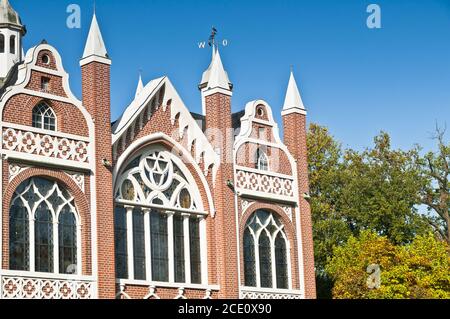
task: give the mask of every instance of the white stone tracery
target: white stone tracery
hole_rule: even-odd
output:
[[[116,205],[122,205],[126,211],[128,278],[123,280],[134,280],[135,276],[133,262],[133,238],[132,215],[135,208],[141,209],[144,215],[146,276],[149,286],[155,286],[161,283],[152,281],[151,262],[151,254],[150,249],[151,245],[149,217],[153,210],[167,214],[168,231],[169,269],[169,283],[175,283],[173,266],[174,260],[173,254],[174,244],[174,229],[173,224],[174,214],[180,214],[183,218],[184,248],[184,258],[185,280],[187,284],[191,284],[190,263],[190,246],[189,242],[190,226],[190,220],[193,216],[199,219],[200,254],[201,266],[201,285],[206,285],[207,279],[206,229],[205,219],[207,214],[204,210],[199,190],[193,177],[180,158],[159,146],[153,146],[142,151],[124,165],[123,173],[118,177],[115,189],[115,197]]]
[[[166,210],[170,209],[194,211],[202,211],[203,209],[199,192],[195,187],[195,183],[192,178],[189,182],[178,166],[173,163],[173,154],[163,150],[149,150],[136,157],[128,166],[126,170],[119,179],[116,189],[116,200],[128,203],[143,204],[160,206]]]

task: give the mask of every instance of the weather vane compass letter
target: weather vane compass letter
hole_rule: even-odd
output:
[[[216,28],[213,25],[211,32],[211,34],[208,40],[208,43],[209,47],[216,48],[220,45],[224,47],[228,46],[228,40],[226,39],[221,40],[223,41],[218,41],[216,37],[218,32]],[[203,41],[198,43],[198,47],[201,49],[207,48],[206,47],[206,41]]]

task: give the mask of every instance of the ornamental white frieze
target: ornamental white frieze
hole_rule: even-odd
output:
[[[291,179],[274,176],[247,171],[239,170],[237,173],[237,177],[236,181],[238,189],[251,191],[260,192],[268,194],[277,195],[288,197],[294,197],[293,180]]]
[[[10,128],[3,128],[3,148],[4,150],[54,158],[84,163],[88,163],[88,143],[83,141],[61,137],[54,136],[37,133]]]
[[[93,288],[91,282],[71,281],[61,280],[28,278],[16,277],[2,277],[2,298],[5,299],[91,299],[93,296]]]

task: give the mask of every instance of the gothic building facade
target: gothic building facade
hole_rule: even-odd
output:
[[[23,52],[22,41],[27,31],[8,0],[0,0],[0,123],[2,135],[0,167],[2,203],[0,217],[0,298],[130,298],[134,299],[185,298],[315,298],[315,283],[311,219],[308,191],[306,134],[306,113],[292,72],[282,113],[284,136],[282,140],[270,106],[263,100],[250,101],[238,114],[231,111],[233,86],[223,66],[218,48],[214,47],[211,62],[199,85],[203,114],[190,113],[167,76],[155,79],[144,85],[140,78],[135,97],[115,123],[110,122],[110,61],[95,14],[80,63],[82,78],[82,100],[78,99],[71,91],[61,57],[55,47],[43,42]]]

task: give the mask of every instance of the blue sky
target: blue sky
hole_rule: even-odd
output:
[[[233,111],[242,110],[248,101],[260,98],[268,102],[279,119],[289,75],[289,67],[293,65],[304,102],[309,112],[309,120],[329,127],[332,134],[346,146],[359,149],[372,145],[373,137],[382,130],[391,133],[394,147],[408,148],[417,142],[429,150],[435,145],[429,138],[436,124],[448,124],[450,137],[450,0],[312,0],[250,1],[96,0],[97,14],[107,48],[112,59],[112,118],[116,119],[133,98],[140,68],[145,82],[162,75],[168,75],[184,101],[191,111],[201,112],[201,101],[197,86],[203,72],[209,64],[211,53],[209,49],[198,49],[198,43],[207,40],[212,24],[219,30],[218,39],[228,39],[229,45],[221,50],[223,62],[234,85]],[[23,44],[27,49],[45,39],[61,53],[66,70],[70,73],[72,90],[81,98],[79,58],[82,54],[93,11],[93,0],[44,0],[40,1],[10,0],[29,30]],[[373,2],[381,6],[382,29],[372,30],[366,27],[366,7]],[[67,6],[73,3],[80,5],[82,18],[81,30],[66,28]]]

